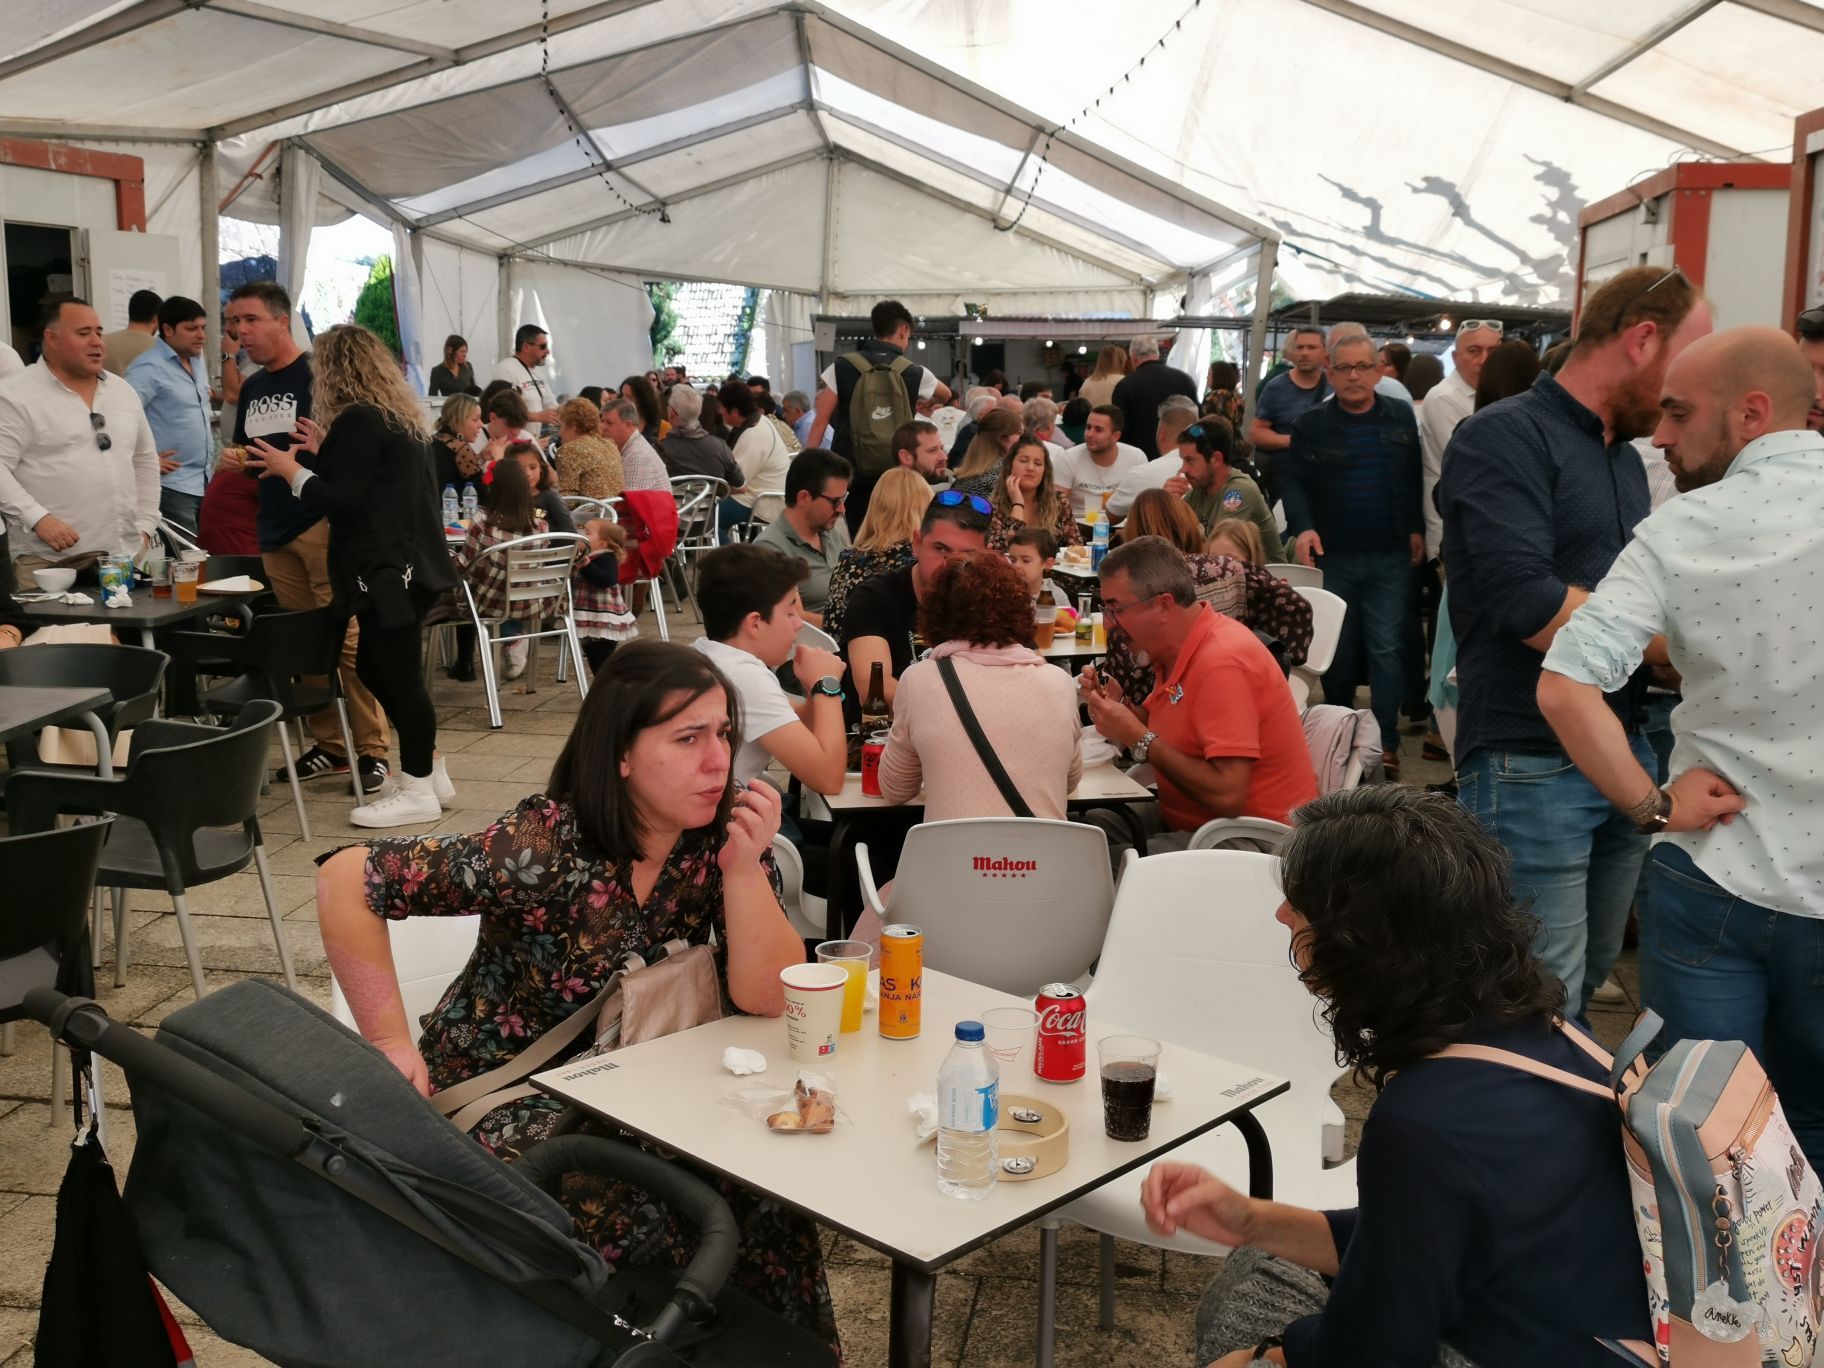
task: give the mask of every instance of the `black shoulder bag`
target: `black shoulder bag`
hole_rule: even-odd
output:
[[[1004,800],[1016,817],[1033,818],[1033,812],[994,753],[968,700],[952,659],[946,656],[936,658],[938,670],[967,735]]]

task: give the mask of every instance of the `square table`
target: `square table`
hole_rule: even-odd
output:
[[[221,610],[225,604],[244,603],[270,591],[263,589],[246,594],[199,594],[195,602],[183,603],[175,597],[155,597],[148,586],[134,591],[132,606],[123,608],[107,608],[100,600],[98,590],[94,592],[95,602],[85,605],[24,601],[21,605],[30,616],[46,625],[61,623],[98,623],[121,629],[134,628],[139,631],[140,645],[155,650],[154,632],[158,629],[179,625]]]
[[[1155,1104],[1148,1140],[1122,1143],[1105,1137],[1094,1042],[1126,1031],[1089,1013],[1089,1066],[1083,1081],[1060,1085],[1033,1078],[1002,1078],[1002,1092],[1033,1095],[1061,1108],[1069,1121],[1069,1159],[1062,1171],[1042,1179],[1000,1183],[981,1201],[950,1198],[938,1192],[934,1146],[917,1142],[905,1098],[934,1091],[938,1070],[952,1045],[954,1024],[997,1006],[1032,1006],[1030,1002],[929,969],[923,973],[922,1034],[912,1041],[882,1039],[871,1016],[860,1033],[843,1035],[829,1072],[837,1083],[838,1125],[827,1135],[775,1132],[729,1108],[724,1099],[757,1083],[721,1072],[721,1055],[728,1046],[756,1049],[769,1059],[764,1083],[788,1090],[800,1066],[789,1060],[783,1019],[736,1016],[535,1075],[534,1084],[552,1094],[844,1232],[893,1259],[890,1336],[892,1368],[924,1368],[930,1361],[936,1273],[948,1264],[1225,1122],[1233,1122],[1248,1141],[1253,1194],[1271,1196],[1271,1155],[1264,1131],[1250,1111],[1291,1086],[1282,1078],[1166,1042],[1160,1064],[1171,1075],[1173,1099]],[[1050,1231],[1040,1257],[1056,1261],[1055,1231]]]
[[[0,685],[0,742],[10,741],[47,727],[75,720],[82,720],[94,735],[97,748],[97,772],[101,778],[112,778],[112,741],[96,710],[110,702],[112,696],[108,690],[86,686],[50,687]]]

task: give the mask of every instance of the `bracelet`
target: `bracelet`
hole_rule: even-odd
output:
[[[1267,1352],[1272,1349],[1283,1347],[1284,1340],[1282,1335],[1270,1335],[1263,1338],[1256,1346],[1253,1351],[1253,1358],[1257,1360],[1264,1359]]]
[[[1656,786],[1638,802],[1625,810],[1624,814],[1639,831],[1650,834],[1664,829],[1670,817],[1672,807],[1670,796],[1666,791]]]
[[[1011,505],[1012,508],[1025,508],[1023,502],[1013,502]]]

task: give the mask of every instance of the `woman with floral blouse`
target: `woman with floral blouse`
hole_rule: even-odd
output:
[[[779,971],[804,959],[803,944],[784,915],[770,844],[779,827],[780,796],[764,783],[743,790],[732,781],[731,755],[739,744],[737,696],[704,655],[680,645],[637,641],[620,649],[598,674],[547,786],[480,833],[381,839],[324,856],[317,881],[320,928],[330,963],[362,1033],[426,1095],[506,1063],[539,1036],[595,999],[622,958],[674,940],[714,945],[726,1007],[774,1017],[784,1009]],[[730,1202],[743,1234],[733,1285],[835,1344],[835,1326],[814,1223],[761,1196],[698,1170]],[[693,1232],[631,1185],[573,1174],[561,1194],[579,1229],[611,1265],[689,1262]],[[480,915],[477,950],[428,1017],[416,1043],[400,997],[385,919]],[[472,1132],[483,1146],[507,1161],[553,1133],[563,1104],[536,1095],[494,1109]]]
[[[1005,553],[1014,535],[1026,526],[1040,527],[1053,532],[1059,546],[1082,544],[1082,535],[1072,511],[1071,501],[1058,493],[1045,443],[1031,433],[1018,437],[1008,456],[1005,475],[990,495],[993,511],[987,541],[988,549]]]

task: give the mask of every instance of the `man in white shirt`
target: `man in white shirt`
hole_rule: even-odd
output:
[[[1762,1060],[1801,1145],[1814,1165],[1824,1161],[1824,1005],[1815,975],[1824,961],[1824,846],[1816,837],[1816,814],[1824,805],[1824,742],[1814,702],[1824,676],[1824,638],[1816,631],[1815,587],[1824,573],[1824,435],[1806,429],[1815,388],[1810,369],[1789,337],[1771,328],[1741,327],[1692,343],[1667,369],[1654,444],[1665,451],[1681,494],[1653,512],[1551,644],[1538,688],[1539,706],[1580,771],[1655,841],[1648,860],[1649,895],[1642,909],[1642,1004],[1666,1019],[1666,1039],[1741,1039]],[[1663,634],[1671,665],[1683,679],[1669,785],[1664,789],[1642,768],[1603,693],[1624,687],[1654,639]]]
[[[24,367],[24,363],[17,351],[8,344],[0,341],[0,380]]]
[[[524,402],[531,422],[542,424],[556,424],[558,407],[554,390],[534,372],[546,365],[550,351],[549,337],[545,329],[526,323],[516,331],[514,355],[499,361],[489,378],[511,384]]]
[[[40,361],[0,382],[0,512],[5,516],[19,587],[35,588],[34,570],[50,566],[87,568],[108,552],[143,550],[158,525],[160,491],[158,450],[139,398],[125,380],[105,372],[103,332],[98,314],[84,301],[66,297],[46,305],[42,314],[43,352]]]
[[[1434,496],[1448,444],[1458,425],[1474,411],[1475,391],[1488,355],[1502,340],[1502,323],[1492,320],[1466,320],[1459,328],[1452,354],[1454,370],[1428,393],[1422,405],[1418,406],[1423,477],[1422,506],[1426,529],[1426,559],[1437,559],[1441,550],[1442,520]]]
[[[1171,396],[1160,405],[1157,433],[1157,445],[1161,455],[1128,473],[1109,497],[1106,508],[1111,517],[1117,520],[1124,519],[1138,496],[1147,489],[1161,489],[1182,472],[1183,462],[1178,449],[1183,432],[1198,420],[1198,408],[1196,402],[1183,396]]]
[[[952,402],[939,403],[934,399],[921,399],[915,406],[919,416],[935,426],[947,454],[961,428],[970,419],[967,411]]]
[[[1082,521],[1090,508],[1102,509],[1102,495],[1114,493],[1126,475],[1146,465],[1146,457],[1139,448],[1119,441],[1124,422],[1121,409],[1110,404],[1095,407],[1086,421],[1084,442],[1067,450],[1055,463],[1054,480],[1059,492],[1070,497],[1075,518]]]
[[[827,796],[840,792],[846,779],[847,742],[842,703],[842,660],[834,653],[796,641],[803,619],[798,586],[809,570],[802,562],[765,547],[736,544],[705,554],[698,563],[697,601],[702,611],[705,635],[694,644],[721,670],[739,696],[743,743],[732,762],[736,781],[748,783],[776,759],[804,785]],[[806,698],[794,703],[773,673],[788,662]]]

